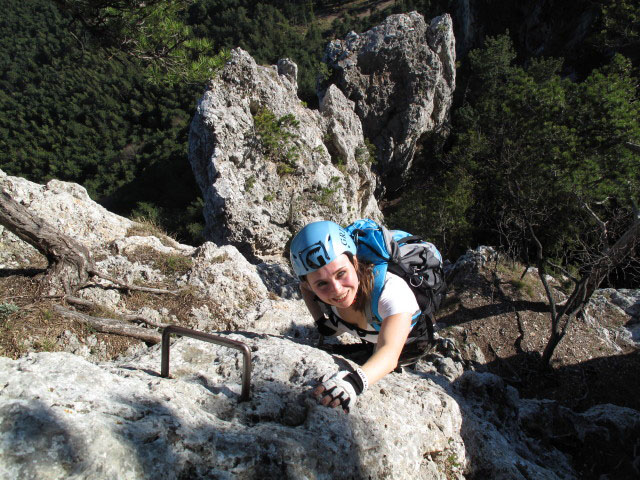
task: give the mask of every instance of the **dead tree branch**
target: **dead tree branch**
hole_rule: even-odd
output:
[[[50,289],[49,296],[56,297],[69,303],[95,309],[99,307],[90,301],[75,296],[75,292],[89,284],[90,278],[95,277],[108,281],[113,285],[99,285],[104,288],[116,288],[154,293],[176,295],[178,291],[126,284],[98,270],[87,247],[69,236],[62,233],[44,220],[31,212],[26,206],[14,200],[5,185],[0,185],[0,223],[21,239],[34,247],[47,258],[49,265],[45,273],[44,282]],[[66,308],[56,304],[53,309],[61,315],[90,326],[99,332],[131,337],[150,343],[161,343],[161,334],[153,330],[130,324],[125,321],[142,322],[152,327],[162,328],[167,325],[145,318],[140,315],[127,315],[123,317],[126,321],[92,316]]]
[[[140,291],[152,293],[177,295],[180,292],[176,290],[169,290],[128,284],[120,281],[94,268],[89,273],[93,276],[106,280],[110,282],[117,288],[129,291]]]
[[[630,226],[616,242],[613,246],[607,249],[594,261],[589,269],[582,275],[568,299],[559,312],[552,311],[552,321],[553,325],[552,334],[543,354],[542,360],[545,365],[549,364],[555,348],[564,335],[572,319],[583,312],[593,294],[612,269],[624,261],[634,250],[640,239],[640,213],[634,205],[634,216]],[[564,316],[564,322],[560,323]]]
[[[54,310],[58,313],[63,316],[87,325],[102,333],[114,334],[124,336],[135,338],[149,343],[156,344],[161,342],[162,338],[160,333],[144,328],[113,319],[90,316],[76,311],[65,308],[59,305],[54,305]]]
[[[161,323],[151,320],[138,314],[123,314],[125,315],[118,315],[124,319],[124,320],[132,322],[140,322],[155,328],[165,328],[170,324]],[[64,299],[67,302],[72,304],[94,309],[98,309],[100,307],[91,301],[76,297],[70,296],[65,296]]]
[[[94,276],[112,283],[115,287],[130,291],[140,291],[161,294],[168,294],[177,295],[178,291],[169,290],[143,286],[131,285],[120,281],[98,270],[88,249],[78,241],[60,232],[45,221],[28,210],[26,206],[14,200],[11,194],[3,187],[0,193],[0,223],[21,239],[33,246],[46,257],[49,263],[46,278],[50,283],[56,281],[60,282],[65,294],[72,295],[80,288],[86,285],[90,277]]]

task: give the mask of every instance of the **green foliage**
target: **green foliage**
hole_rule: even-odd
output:
[[[148,202],[138,202],[137,206],[132,212],[132,218],[137,221],[142,221],[153,224],[157,224],[161,216],[160,211],[158,207]]]
[[[298,136],[296,132],[300,122],[290,113],[278,118],[272,111],[265,107],[261,107],[254,115],[254,125],[255,131],[262,148],[263,153],[267,159],[277,164],[277,171],[280,176],[295,173],[297,166],[298,152],[299,148],[293,143]]]
[[[158,207],[157,221],[184,241],[198,243],[184,222],[184,211],[197,197],[198,189],[186,157],[188,127],[196,97],[201,88],[191,85],[162,86],[148,84],[144,67],[122,54],[107,56],[104,50],[81,45],[67,29],[70,19],[44,0],[25,2],[10,0],[0,27],[0,64],[4,73],[0,79],[0,166],[7,174],[23,176],[33,181],[44,182],[54,178],[79,183],[86,187],[90,195],[112,211],[130,216],[140,201]]]
[[[451,0],[400,0],[389,3],[319,1],[179,0],[119,1],[69,0],[20,2],[8,0],[0,26],[0,169],[40,182],[58,178],[83,184],[92,196],[112,211],[128,216],[143,215],[184,242],[202,242],[202,201],[186,158],[188,126],[201,86],[185,85],[180,79],[202,83],[224,62],[227,50],[240,45],[262,64],[271,64],[287,56],[299,65],[299,96],[308,104],[316,107],[315,86],[318,73],[327,80],[332,74],[320,59],[327,40],[373,27],[391,13],[417,10],[428,18],[451,10]],[[619,51],[638,64],[638,2],[611,0],[588,6],[574,0],[547,5],[546,16],[567,17],[561,13],[591,10],[596,13],[580,55],[567,55],[567,62],[553,58],[525,58],[523,47],[497,32],[522,28],[522,7],[508,1],[479,1],[475,19],[489,35],[484,46],[459,59],[457,90],[460,97],[452,113],[452,134],[449,143],[440,142],[433,150],[424,147],[406,197],[393,212],[406,229],[424,234],[452,251],[482,242],[495,243],[496,234],[525,254],[530,247],[523,232],[523,218],[533,223],[546,246],[558,258],[578,245],[578,233],[583,232],[589,242],[599,240],[592,215],[585,215],[582,201],[615,230],[629,197],[637,191],[637,155],[624,147],[625,140],[638,143],[636,82],[629,62],[612,54]],[[283,118],[265,116],[265,142],[281,175],[296,172],[295,126]],[[357,161],[365,163],[377,156],[370,142],[356,151]],[[562,38],[564,22],[549,23],[554,38]],[[573,83],[559,75],[573,69],[580,71]],[[332,14],[334,30],[320,14]],[[277,137],[288,147],[278,152]],[[320,197],[331,198],[331,186]],[[585,52],[600,52],[601,56],[585,56]]]
[[[621,49],[629,49],[634,48],[637,56],[637,50],[640,46],[640,5],[637,1],[625,0],[610,0],[602,2],[601,6],[602,24],[602,29],[598,38],[601,41],[609,48]]]
[[[13,304],[14,303],[5,302],[4,303],[0,303],[0,321],[4,321],[7,318],[12,314],[18,311],[19,311],[19,307]]]
[[[355,157],[357,162],[363,164],[374,164],[376,160],[377,150],[376,146],[367,138],[364,139],[364,145],[357,146],[355,153]]]
[[[328,186],[321,188],[314,196],[314,201],[319,204],[330,209],[331,211],[335,211],[336,207],[335,198],[335,194],[342,188],[342,184],[340,182],[340,178],[336,176],[331,178]]]
[[[450,171],[445,170],[441,171],[440,176],[433,174],[427,182],[423,182],[410,188],[395,207],[387,211],[387,221],[395,227],[432,240],[443,253],[454,257],[462,253],[471,243],[472,226],[468,214],[474,202],[473,192],[474,182],[470,174],[463,169],[457,168]]]
[[[326,41],[318,27],[311,3],[306,1],[294,2],[285,1],[265,2],[255,2],[251,0],[199,0],[190,7],[187,21],[197,36],[210,39],[216,49],[240,47],[249,52],[258,63],[271,65],[281,58],[290,58],[299,66],[298,81],[300,98],[312,106],[317,106],[318,102],[315,91],[317,74],[327,68],[321,60]]]
[[[464,103],[454,112],[452,134],[446,145],[443,140],[427,140],[410,184],[397,204],[385,212],[389,222],[406,230],[431,238],[448,253],[461,253],[465,246],[500,242],[514,254],[526,260],[534,252],[530,227],[541,242],[546,255],[564,265],[581,264],[587,256],[615,239],[629,212],[630,199],[640,191],[640,157],[625,146],[625,142],[640,143],[640,107],[637,97],[637,81],[632,75],[631,62],[620,56],[614,57],[610,64],[595,70],[580,83],[559,76],[563,60],[544,58],[531,59],[525,68],[515,64],[516,54],[508,34],[486,39],[484,48],[470,51],[467,66],[469,70]],[[609,237],[603,237],[596,217],[607,223]]]
[[[622,57],[616,57],[609,66],[595,71],[582,83],[574,83],[557,75],[560,65],[558,60],[541,60],[532,62],[528,69],[513,65],[514,54],[508,35],[488,39],[484,48],[469,53],[473,81],[470,86],[474,102],[465,105],[458,111],[456,140],[449,157],[475,181],[473,208],[469,212],[471,224],[499,231],[502,239],[519,254],[525,254],[529,247],[529,225],[533,228],[549,256],[562,257],[575,249],[603,241],[590,232],[595,232],[593,211],[606,222],[618,215],[617,208],[629,204],[630,193],[638,191],[640,165],[638,156],[627,149],[624,143],[640,139],[639,109],[634,78],[630,76],[630,63]]]
[[[532,299],[535,297],[535,290],[532,284],[524,280],[517,279],[513,279],[508,282],[518,291],[527,295],[526,296]]]
[[[77,32],[80,37],[89,34],[88,38],[113,54],[121,51],[137,59],[146,67],[144,71],[149,79],[154,83],[166,83],[170,85],[186,82],[205,83],[224,64],[228,57],[228,51],[215,52],[212,41],[207,38],[196,36],[191,27],[186,24],[183,19],[185,12],[193,0],[152,0],[145,2],[130,0],[97,1],[93,0],[56,0],[62,10],[73,17],[82,28]]]

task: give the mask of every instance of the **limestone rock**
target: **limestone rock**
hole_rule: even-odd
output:
[[[41,217],[61,232],[75,239],[94,251],[104,251],[109,243],[116,239],[125,237],[129,228],[133,225],[132,221],[108,211],[90,198],[85,188],[77,184],[55,180],[51,180],[45,185],[40,185],[19,177],[8,176],[0,170],[0,181],[14,199],[29,208],[32,213]],[[17,238],[11,234],[12,239]]]
[[[219,76],[213,79],[199,104],[191,126],[189,144],[189,159],[205,201],[206,237],[218,244],[232,244],[244,253],[258,256],[281,254],[291,236],[310,220],[331,219],[344,224],[360,217],[382,218],[373,196],[377,181],[369,169],[364,167],[358,153],[366,151],[358,118],[351,112],[349,103],[337,93],[331,96],[322,112],[313,111],[305,107],[296,95],[296,65],[289,60],[282,60],[277,67],[258,66],[248,53],[240,49],[233,49],[231,58]]]
[[[616,343],[609,340],[609,338],[604,336],[610,333],[600,326],[597,318],[611,310],[615,313],[622,313],[628,315],[629,320],[619,328],[611,332],[615,339],[625,340],[627,343],[636,347],[640,347],[640,290],[636,289],[616,289],[607,288],[596,290],[589,302],[585,317],[586,321],[590,321],[595,328],[602,332],[604,340],[610,345],[615,345]]]
[[[468,249],[466,253],[458,258],[454,264],[445,264],[444,268],[448,283],[464,285],[465,279],[470,275],[476,273],[488,263],[497,261],[499,255],[495,248],[488,246],[480,246],[475,249]]]
[[[355,101],[355,110],[362,122],[364,134],[377,148],[378,166],[385,177],[403,175],[410,167],[418,141],[426,132],[435,130],[441,127],[448,115],[455,86],[455,42],[450,15],[435,17],[428,26],[423,16],[415,12],[407,14],[392,15],[381,25],[361,34],[350,32],[344,40],[335,40],[328,44],[325,51],[324,60],[333,72],[328,81],[338,86],[350,100]]]
[[[268,291],[257,272],[256,267],[252,265],[232,246],[216,247],[212,242],[207,242],[198,248],[193,258],[193,264],[190,270],[179,282],[179,286],[198,288],[199,294],[212,300],[217,305],[217,310],[211,313],[220,321],[226,323],[230,329],[250,329],[253,322],[263,311],[269,307]]]
[[[0,358],[0,423],[0,473],[3,478],[141,478],[294,478],[343,479],[360,478],[463,478],[460,473],[451,477],[451,470],[460,472],[466,467],[465,450],[459,433],[462,420],[457,402],[432,379],[416,374],[391,374],[369,391],[349,415],[317,405],[309,396],[309,389],[321,375],[346,366],[346,361],[305,345],[265,335],[228,336],[251,346],[253,366],[251,400],[238,404],[242,359],[235,350],[190,339],[176,340],[171,349],[170,380],[157,377],[160,364],[159,350],[115,364],[93,364],[69,354],[33,354],[16,361]],[[446,465],[454,457],[456,465]]]
[[[62,353],[31,354],[16,361],[0,357],[0,470],[2,478],[254,478],[422,478],[571,479],[577,477],[570,463],[571,455],[604,455],[616,462],[615,450],[631,451],[640,425],[639,412],[606,404],[579,415],[548,401],[520,399],[516,391],[494,374],[467,372],[449,381],[421,361],[416,370],[389,374],[364,393],[349,414],[319,406],[309,397],[309,390],[321,375],[347,367],[348,360],[306,345],[304,339],[249,333],[221,335],[248,345],[252,351],[251,399],[238,404],[243,359],[236,350],[187,338],[175,340],[170,351],[170,379],[159,378],[160,352],[159,347],[118,362],[94,364],[74,355]],[[632,472],[633,464],[626,464],[616,470]]]

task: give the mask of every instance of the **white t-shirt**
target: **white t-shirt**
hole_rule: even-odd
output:
[[[383,320],[392,315],[400,313],[410,313],[412,316],[420,311],[416,298],[409,286],[402,278],[390,272],[387,272],[384,285],[378,303],[378,313]],[[377,331],[371,324],[371,320],[369,320],[365,333],[355,325],[349,324],[343,321],[338,326],[338,334],[347,332],[364,339],[373,343],[377,343]],[[331,306],[331,309],[336,316],[342,320],[336,307]]]
[[[384,285],[378,303],[378,313],[383,320],[392,315],[400,313],[408,313],[413,314],[420,310],[414,294],[406,282],[401,278],[393,273],[387,272]]]

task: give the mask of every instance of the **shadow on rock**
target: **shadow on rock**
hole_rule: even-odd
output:
[[[466,478],[470,480],[492,479],[496,480],[529,479],[561,479],[566,480],[578,478],[565,455],[551,447],[540,443],[536,438],[523,433],[520,427],[520,419],[522,404],[515,389],[505,384],[500,377],[489,373],[481,373],[468,371],[453,382],[453,395],[457,398],[462,417],[462,424],[460,432],[464,442],[470,468]]]
[[[637,351],[629,354],[595,358],[578,364],[549,369],[542,368],[540,361],[540,354],[536,352],[527,352],[493,361],[486,365],[491,372],[499,375],[519,390],[522,396],[528,398],[545,398],[555,400],[565,406],[578,411],[583,411],[599,404],[608,403],[640,411],[640,386],[637,381],[640,374],[640,352]]]
[[[294,276],[281,265],[277,263],[261,263],[255,267],[261,279],[268,291],[286,299],[297,299],[301,298],[298,283],[298,279]]]
[[[597,358],[577,364],[549,370],[541,367],[539,354],[535,352],[524,352],[518,355],[497,360],[486,365],[491,372],[504,376],[506,381],[517,387],[521,396],[531,400],[524,400],[526,407],[519,415],[519,421],[524,432],[538,439],[541,443],[559,450],[572,459],[572,467],[585,479],[598,479],[605,478],[628,479],[640,478],[640,386],[637,381],[640,371],[640,352],[623,355]]]
[[[64,478],[84,471],[87,466],[84,459],[86,458],[85,440],[74,434],[60,415],[51,408],[36,399],[29,400],[16,400],[3,406],[0,410],[0,435],[2,439],[0,453],[0,472],[4,472],[4,478],[36,479],[43,478]]]
[[[140,478],[157,478],[163,475],[180,478],[240,478],[289,479],[312,478],[358,479],[368,477],[363,471],[357,453],[358,447],[348,418],[343,413],[317,406],[308,396],[297,393],[288,385],[277,382],[258,382],[253,386],[251,400],[238,404],[238,396],[223,385],[212,385],[205,379],[209,392],[219,391],[202,400],[190,412],[177,401],[162,402],[156,399],[134,402],[123,397],[118,400],[126,406],[131,415],[116,429],[118,435],[135,457],[144,473]],[[200,384],[202,378],[193,380]]]
[[[459,325],[476,320],[484,319],[504,314],[525,311],[543,313],[549,313],[549,307],[547,303],[543,302],[521,301],[506,301],[498,303],[494,303],[473,308],[468,308],[461,306],[450,314],[438,317],[438,323],[442,323],[448,326],[452,326]]]
[[[46,268],[20,268],[16,269],[0,269],[0,277],[5,278],[15,276],[34,277],[38,275],[42,274],[46,272]]]

